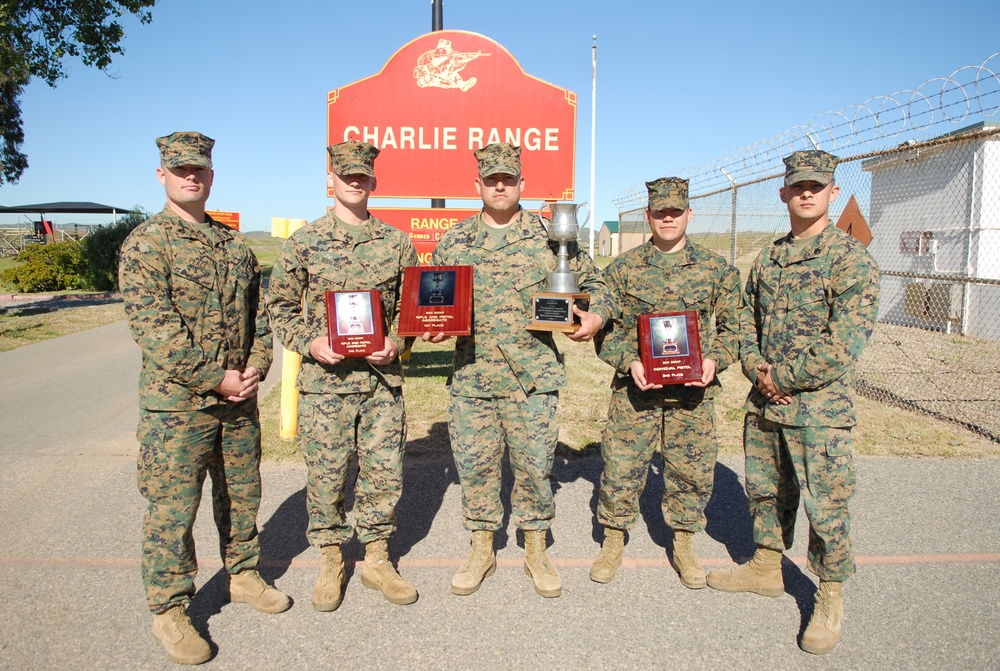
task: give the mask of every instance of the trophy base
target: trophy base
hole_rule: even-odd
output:
[[[578,330],[580,325],[574,318],[572,307],[576,300],[589,300],[589,293],[577,292],[573,293],[537,292],[532,295],[531,323],[526,328],[530,330],[573,333]]]

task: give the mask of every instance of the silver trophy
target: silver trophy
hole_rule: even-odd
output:
[[[579,209],[585,207],[588,215],[583,222],[584,226],[590,218],[590,207],[585,203],[546,203],[537,211],[540,217],[546,208],[550,208],[551,220],[547,227],[547,232],[550,239],[559,243],[557,268],[548,274],[546,290],[534,294],[532,301],[532,321],[528,328],[532,330],[540,330],[573,332],[579,327],[574,322],[572,308],[575,299],[589,299],[589,294],[580,292],[578,274],[570,269],[568,258],[568,243],[577,239],[581,225],[577,217]]]

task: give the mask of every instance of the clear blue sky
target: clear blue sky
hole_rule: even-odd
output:
[[[576,199],[590,201],[591,35],[598,34],[597,160],[596,221],[618,218],[612,201],[625,189],[682,167],[710,162],[734,146],[745,146],[811,120],[815,115],[903,89],[982,61],[1000,49],[1000,2],[846,1],[826,3],[750,2],[683,3],[522,0],[444,0],[444,28],[478,32],[506,46],[527,73],[579,93]],[[377,72],[398,47],[431,29],[430,0],[372,0],[366,3],[308,0],[279,3],[257,1],[163,0],[153,9],[151,25],[127,22],[126,53],[112,64],[113,78],[75,62],[55,90],[35,80],[22,99],[29,167],[19,184],[0,186],[0,204],[7,206],[61,200],[82,200],[159,211],[165,200],[154,173],[158,158],[153,138],[177,130],[199,130],[217,139],[214,157],[216,175],[210,208],[241,211],[244,230],[269,230],[271,216],[315,219],[333,202],[325,196],[326,93]],[[429,206],[429,201],[373,201],[373,206]],[[56,215],[56,222],[94,223],[86,216]],[[448,201],[452,207],[469,206],[470,201]]]

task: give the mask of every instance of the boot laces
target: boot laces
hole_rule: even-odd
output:
[[[324,557],[321,572],[320,580],[325,583],[337,580],[340,569],[339,563],[333,557]]]
[[[375,541],[366,545],[366,559],[371,559],[378,563],[387,562],[388,560],[388,551],[387,544],[383,541]]]
[[[262,591],[266,590],[269,587],[257,571],[253,570],[247,570],[239,574],[240,580],[246,582],[248,587],[254,587]]]
[[[824,619],[829,619],[832,612],[832,585],[828,582],[821,582],[818,589],[814,608],[816,613],[822,615]]]
[[[612,562],[621,552],[623,548],[622,543],[617,540],[606,538],[601,548],[599,559],[606,562]]]
[[[178,632],[183,636],[190,635],[196,633],[192,623],[184,608],[180,607],[176,607],[172,610],[171,619]]]
[[[525,534],[526,549],[527,548],[544,554],[546,547],[546,537],[544,533],[540,533],[536,534]]]

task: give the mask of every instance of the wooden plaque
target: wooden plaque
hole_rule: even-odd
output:
[[[681,384],[700,380],[702,376],[702,357],[697,315],[696,310],[670,313],[644,314],[639,315],[639,343],[641,359],[644,368],[646,381],[655,384]]]
[[[553,331],[573,333],[581,326],[572,311],[572,306],[576,300],[589,301],[590,293],[573,293],[537,292],[532,295],[531,316],[532,322],[527,326],[528,330]]]
[[[358,291],[327,291],[325,295],[329,341],[330,346],[333,351],[346,357],[364,357],[385,348],[382,304],[379,290],[360,290]]]
[[[398,336],[421,336],[427,332],[434,334],[454,335],[471,335],[473,276],[473,266],[417,266],[405,268],[398,327]]]

